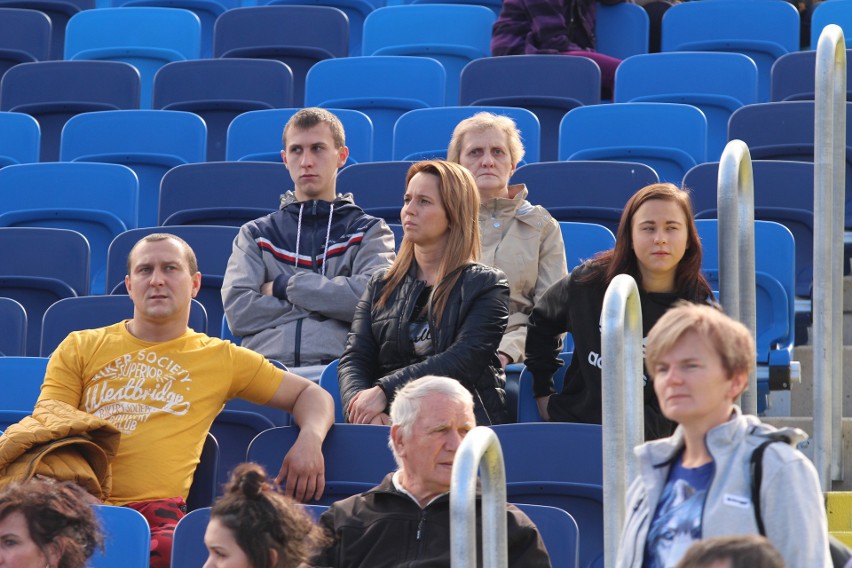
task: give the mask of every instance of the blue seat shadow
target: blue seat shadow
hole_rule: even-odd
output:
[[[777,59],[771,68],[771,80],[770,101],[777,102],[803,100],[815,100],[816,51],[797,51],[785,54]],[[852,49],[846,49],[847,77],[852,64]],[[847,102],[852,98],[852,85],[847,85]]]
[[[552,566],[556,566],[568,568],[577,568],[579,561],[579,530],[576,522],[570,514],[561,509],[544,505],[536,505],[524,503],[520,503],[516,506],[531,519],[538,529],[550,557]]]
[[[217,440],[212,434],[208,433],[205,439],[199,463],[196,468],[186,501],[188,511],[211,506],[218,492],[219,481],[218,476],[219,449]],[[183,564],[178,564],[174,566],[183,566]]]
[[[7,358],[12,357],[22,357],[26,356],[27,324],[27,315],[25,307],[13,298],[0,297],[0,356]]]
[[[51,20],[45,13],[30,9],[22,9],[6,7],[0,2],[0,77],[11,67],[20,63],[40,61],[50,59]]]

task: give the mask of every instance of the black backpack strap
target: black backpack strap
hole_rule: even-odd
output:
[[[765,527],[762,518],[760,502],[760,491],[762,479],[762,459],[767,446],[778,441],[777,439],[768,439],[759,445],[752,454],[750,462],[751,484],[751,495],[756,524],[760,535],[766,536]]]

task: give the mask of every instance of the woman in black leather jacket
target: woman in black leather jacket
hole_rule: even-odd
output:
[[[344,411],[350,423],[385,424],[389,422],[387,411],[397,389],[412,380],[428,375],[441,375],[458,379],[474,396],[477,424],[501,423],[508,419],[504,393],[505,377],[496,352],[508,321],[508,284],[501,271],[478,263],[480,248],[478,220],[479,194],[471,174],[458,164],[435,160],[416,163],[408,170],[402,215],[404,236],[396,261],[389,269],[375,274],[358,304],[338,372]]]

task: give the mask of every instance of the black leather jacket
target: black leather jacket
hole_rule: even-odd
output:
[[[397,389],[414,379],[429,375],[447,376],[458,380],[474,394],[475,412],[478,424],[501,423],[508,421],[504,387],[506,381],[496,352],[508,321],[509,286],[503,273],[497,269],[480,264],[470,264],[464,268],[448,299],[440,326],[435,325],[433,315],[429,315],[434,354],[418,361],[412,354],[409,326],[417,299],[426,283],[415,278],[415,269],[411,270],[380,310],[375,305],[385,284],[383,270],[375,273],[357,307],[345,349],[340,361],[338,373],[344,410],[358,392],[379,385],[386,394],[389,406]]]

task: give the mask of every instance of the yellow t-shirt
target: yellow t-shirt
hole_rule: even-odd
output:
[[[60,400],[110,422],[122,432],[118,453],[112,464],[113,482],[110,504],[121,505],[131,502],[180,496],[186,498],[206,435],[214,419],[230,398],[242,398],[258,404],[267,404],[283,380],[283,372],[257,353],[188,329],[182,336],[168,342],[150,343],[134,337],[126,329],[126,321],[108,327],[71,333],[59,346],[50,358],[39,400]]]

